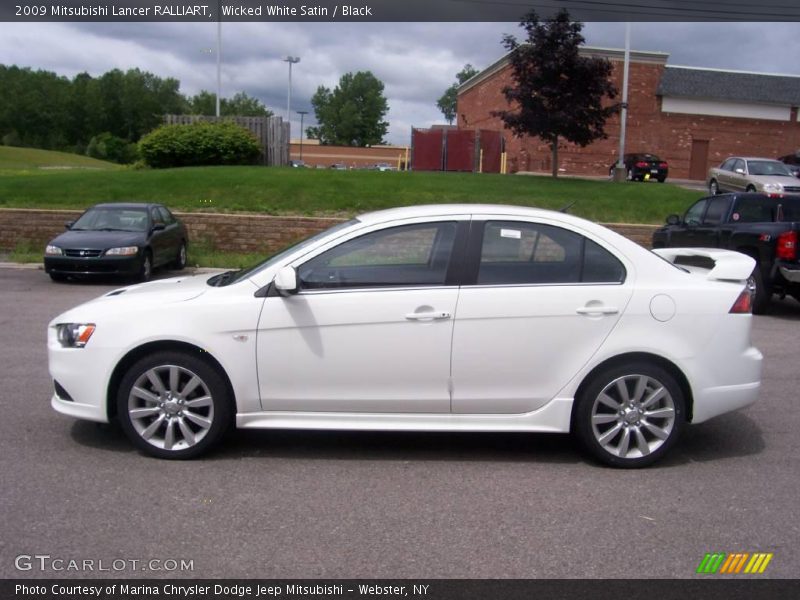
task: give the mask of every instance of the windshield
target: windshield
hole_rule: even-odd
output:
[[[764,160],[760,161],[748,161],[748,167],[750,175],[767,176],[782,176],[793,177],[792,173],[788,169],[785,164],[778,161],[768,160]]]
[[[146,231],[148,222],[146,209],[109,207],[107,208],[91,208],[86,212],[71,226],[70,230],[113,231],[119,231],[142,232]]]
[[[270,267],[279,262],[289,255],[315,243],[319,240],[351,226],[359,222],[358,219],[353,219],[335,225],[329,228],[302,240],[282,250],[276,254],[248,268],[237,271],[229,271],[213,277],[208,280],[209,285],[221,287],[240,281],[259,271]]]

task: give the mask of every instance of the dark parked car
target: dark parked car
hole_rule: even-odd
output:
[[[794,153],[777,158],[780,161],[787,165],[787,166],[794,176],[800,178],[800,153]]]
[[[790,294],[800,301],[800,254],[797,249],[800,236],[800,196],[773,197],[767,194],[753,193],[726,193],[702,198],[694,203],[683,216],[670,215],[665,226],[654,232],[652,242],[654,248],[717,248],[737,251],[750,256],[757,262],[749,283],[754,294],[753,313],[763,313],[767,310],[773,294],[783,296]]]
[[[662,184],[668,176],[668,165],[667,161],[660,159],[657,155],[646,153],[633,153],[624,155],[623,163],[626,170],[626,177],[628,181],[647,181],[651,179],[655,179]],[[616,166],[616,162],[609,167],[609,174],[613,177]]]
[[[85,212],[75,221],[66,224],[67,231],[50,241],[45,250],[44,264],[45,270],[54,281],[61,281],[71,277],[83,277],[99,275],[115,275],[132,276],[144,281],[149,279],[154,268],[167,265],[181,270],[185,265],[188,238],[185,226],[165,207],[159,204],[139,203],[109,203],[96,205]]]

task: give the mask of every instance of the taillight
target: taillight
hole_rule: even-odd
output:
[[[732,314],[747,314],[752,313],[752,293],[749,289],[745,289],[740,294],[728,313]]]
[[[779,235],[776,248],[776,256],[778,259],[789,260],[796,260],[797,254],[797,241],[798,236],[796,231],[789,231]]]
[[[668,168],[668,163],[666,162],[662,162],[660,163],[659,164],[659,168],[665,169]]]
[[[640,161],[635,163],[635,166],[639,168],[644,168],[648,167],[648,163],[643,161]]]

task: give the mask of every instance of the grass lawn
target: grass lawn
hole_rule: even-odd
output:
[[[404,205],[457,202],[514,204],[559,209],[574,202],[570,213],[600,222],[662,223],[668,213],[682,213],[699,193],[668,184],[648,183],[617,183],[537,176],[449,173],[353,171],[252,167],[205,167],[161,170],[106,169],[102,170],[53,169],[0,174],[0,206],[34,208],[84,208],[97,202],[120,200],[143,200],[161,202],[177,211],[249,212],[280,215],[350,216],[366,211]]]
[[[124,168],[119,165],[76,154],[51,151],[29,148],[23,148],[0,146],[0,176],[8,174],[23,175],[27,173],[44,172],[58,172],[75,169],[87,169],[118,170]]]

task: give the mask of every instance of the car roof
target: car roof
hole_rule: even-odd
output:
[[[107,203],[102,203],[94,205],[92,208],[102,208],[106,209],[109,208],[132,209],[140,209],[149,208],[155,206],[160,206],[160,204],[154,203],[128,202],[109,202]]]
[[[748,161],[756,161],[754,160],[763,161],[781,162],[776,159],[764,157],[746,156],[730,156],[724,160],[728,160],[732,158],[745,160]]]

